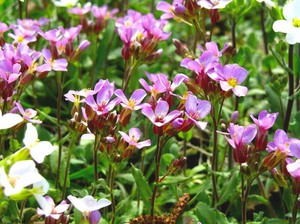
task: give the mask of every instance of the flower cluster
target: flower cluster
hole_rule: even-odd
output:
[[[79,6],[68,9],[68,12],[75,15],[79,17],[80,24],[85,32],[88,33],[93,32],[97,34],[102,32],[103,29],[107,26],[108,20],[114,18],[115,15],[118,11],[118,9],[114,9],[110,11],[106,5],[99,7],[96,5],[92,5],[88,1],[83,7],[79,7]],[[88,15],[89,12],[92,16],[92,19],[89,19],[87,15]]]
[[[164,20],[156,20],[152,14],[143,15],[139,12],[133,10],[129,10],[126,16],[117,19],[116,23],[116,27],[119,35],[123,43],[122,54],[123,58],[127,61],[131,58],[142,61],[149,62],[155,60],[159,57],[162,52],[162,49],[156,50],[158,44],[161,40],[165,40],[169,38],[170,34],[163,31],[166,21]]]
[[[247,95],[247,87],[239,85],[246,79],[248,74],[246,70],[240,66],[236,64],[228,64],[224,66],[220,63],[220,58],[227,47],[226,44],[223,49],[219,51],[217,44],[213,42],[208,42],[204,45],[206,46],[206,50],[200,48],[202,52],[201,56],[194,60],[190,58],[184,58],[181,62],[181,66],[187,68],[193,72],[194,76],[189,80],[185,83],[189,86],[190,90],[196,94],[201,94],[209,95],[211,94],[216,95],[220,94],[225,97],[230,96],[232,92],[238,97]]]

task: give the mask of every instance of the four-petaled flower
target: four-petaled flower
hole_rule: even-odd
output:
[[[206,122],[198,121],[203,118],[209,113],[211,109],[211,105],[209,101],[204,100],[200,100],[196,98],[196,96],[189,94],[186,100],[185,107],[185,113],[188,118],[189,119],[198,127],[203,130],[204,130],[207,124],[207,122]]]
[[[160,127],[161,127],[181,115],[181,112],[177,110],[175,110],[171,111],[168,115],[169,109],[169,105],[166,101],[159,99],[156,106],[154,110],[152,109],[151,105],[146,105],[142,110],[142,112],[155,126]]]
[[[146,147],[151,145],[151,141],[149,139],[144,141],[138,142],[141,136],[141,131],[137,128],[133,128],[129,129],[129,135],[121,131],[118,132],[121,134],[123,140],[127,142],[130,146],[133,146],[139,149]]]
[[[77,210],[78,209],[83,215],[83,219],[86,221],[90,221],[92,218],[92,220],[96,217],[98,218],[97,222],[92,222],[95,223],[99,223],[101,216],[100,212],[98,210],[104,207],[106,207],[110,205],[111,203],[110,201],[104,198],[97,201],[95,198],[89,195],[88,195],[83,198],[77,198],[71,195],[70,195],[67,197]]]
[[[44,197],[40,195],[35,195],[35,197],[41,208],[37,208],[37,214],[39,215],[43,215],[46,217],[50,217],[57,220],[58,219],[62,216],[62,215],[70,206],[64,199],[59,205],[55,206],[55,204],[53,200],[50,196],[46,196]]]
[[[145,90],[141,89],[138,89],[133,92],[131,96],[127,101],[127,99],[124,93],[121,89],[117,89],[115,92],[115,95],[120,99],[121,103],[120,103],[123,107],[128,109],[131,110],[137,110],[141,109],[144,105],[145,104],[141,104],[142,100],[146,97],[147,94],[146,94]]]

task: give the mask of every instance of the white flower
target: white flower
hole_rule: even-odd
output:
[[[216,9],[225,8],[227,4],[228,4],[233,0],[199,0],[197,3],[200,7],[208,9]]]
[[[54,148],[50,142],[46,141],[39,141],[38,137],[38,133],[36,129],[31,123],[27,123],[27,127],[23,141],[23,142],[25,145],[25,147],[29,149],[31,157],[38,163],[42,163],[44,160],[45,156],[50,155],[54,150]]]
[[[67,197],[74,206],[75,207],[80,211],[82,212],[84,216],[89,216],[89,215],[92,211],[96,211],[104,207],[106,207],[110,205],[111,203],[110,201],[104,198],[99,200],[98,201],[91,196],[90,195],[86,196],[83,198],[77,198],[71,195],[70,195]]]
[[[41,208],[37,208],[37,211],[38,215],[44,215],[45,217],[49,217],[49,216],[56,220],[60,218],[63,213],[68,209],[70,205],[65,202],[67,201],[63,200],[59,205],[55,206],[53,199],[49,196],[46,196],[44,197],[40,195],[35,195],[35,197]]]
[[[2,116],[2,112],[0,109],[0,130],[7,129],[8,129],[22,122],[23,122],[23,117],[18,114],[11,113],[7,113]]]
[[[53,4],[54,2],[55,6],[60,7],[66,7],[70,8],[76,5],[78,1],[79,0],[53,0]]]
[[[15,195],[19,193],[26,187],[33,185],[32,190],[34,194],[44,194],[49,190],[49,185],[45,178],[41,176],[35,166],[35,163],[31,160],[26,160],[22,161],[19,161],[13,164],[9,170],[8,174],[6,174],[4,167],[0,167],[0,186],[4,188],[4,194],[7,196]]]
[[[293,44],[300,43],[300,0],[295,0],[290,2],[283,7],[283,12],[284,18],[287,20],[278,20],[274,22],[273,26],[273,30],[276,32],[282,32],[287,34],[286,36],[286,40],[289,44]]]
[[[276,4],[274,4],[276,3],[271,0],[258,0],[256,1],[260,3],[264,2],[269,9],[275,7]]]

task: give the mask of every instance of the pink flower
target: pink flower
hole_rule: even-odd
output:
[[[246,162],[247,154],[247,145],[251,143],[251,141],[255,138],[257,131],[257,129],[255,125],[250,125],[246,127],[237,125],[230,123],[228,130],[230,137],[231,138],[229,138],[225,136],[226,139],[229,144],[233,147],[234,151],[234,160],[240,164]]]
[[[196,96],[189,94],[186,100],[185,107],[186,112],[185,113],[188,118],[188,120],[190,120],[198,127],[203,130],[204,130],[207,124],[207,122],[198,121],[201,119],[205,117],[209,113],[211,109],[211,105],[209,101],[204,100],[200,100],[196,98]]]
[[[144,141],[138,142],[141,136],[141,131],[137,128],[133,128],[129,129],[129,135],[121,131],[118,132],[121,134],[123,140],[127,142],[130,145],[128,146],[133,146],[139,149],[146,147],[151,145],[151,141],[149,139]]]
[[[169,109],[169,105],[166,101],[159,99],[156,106],[154,110],[153,110],[149,104],[143,107],[142,112],[153,124],[154,125],[158,127],[161,127],[166,124],[170,122],[174,119],[180,116],[181,112],[177,110],[175,110],[171,111],[168,115]]]
[[[138,110],[142,108],[143,108],[144,104],[142,103],[141,105],[142,100],[146,97],[146,93],[145,90],[141,89],[138,89],[133,92],[131,96],[127,101],[127,99],[125,95],[121,89],[119,89],[115,91],[115,95],[120,99],[121,103],[120,103],[123,107],[128,109],[131,110]]]
[[[220,77],[212,76],[210,75],[211,78],[217,81],[219,81],[216,79],[219,79],[220,85],[222,90],[227,91],[225,92],[232,90],[236,96],[244,96],[246,95],[248,91],[247,87],[241,86],[240,84],[246,79],[247,75],[247,71],[243,68],[236,64],[227,64],[229,65],[225,65],[223,69],[221,69],[219,76]]]

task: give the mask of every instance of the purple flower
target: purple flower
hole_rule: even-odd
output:
[[[288,163],[286,166],[287,170],[292,177],[296,179],[300,180],[300,159],[298,159],[294,162]]]
[[[145,104],[141,104],[142,100],[146,97],[147,94],[146,94],[145,90],[141,89],[138,89],[134,91],[128,101],[125,95],[121,89],[119,89],[115,91],[115,95],[120,99],[121,103],[120,103],[123,107],[128,109],[131,110],[137,110],[141,109],[144,105]]]
[[[265,110],[264,110],[260,112],[257,119],[252,115],[250,115],[250,116],[254,122],[258,127],[258,133],[255,142],[255,148],[260,151],[265,150],[267,145],[268,131],[274,124],[278,115],[278,113],[274,113],[270,114]]]
[[[86,104],[90,106],[97,114],[98,115],[102,115],[107,113],[113,109],[119,102],[120,100],[117,98],[111,100],[111,98],[114,92],[114,83],[109,83],[109,81],[107,80],[102,80],[101,82],[99,81],[97,85],[96,83],[95,89],[99,89],[98,90],[96,98],[96,102],[93,95],[91,95],[87,96],[86,101],[85,99]]]
[[[87,3],[82,7],[84,8],[79,7],[75,7],[70,9],[68,9],[68,11],[70,14],[74,14],[77,15],[82,16],[88,13],[89,11],[90,13],[91,7],[91,3],[89,2]]]
[[[295,155],[295,156],[300,158],[300,153],[296,151],[299,149],[300,149],[300,142],[298,139],[292,138],[289,139],[288,136],[284,130],[278,129],[275,133],[273,141],[268,143],[267,148],[268,151],[270,152],[275,151],[279,151],[284,154],[290,156]]]
[[[279,112],[270,114],[265,110],[264,110],[260,112],[257,119],[252,115],[250,115],[250,116],[254,122],[259,128],[261,130],[266,131],[271,128],[274,124],[277,118],[279,113],[277,113]]]
[[[52,29],[54,30],[49,30],[45,32],[41,31],[38,32],[38,34],[42,36],[44,39],[49,41],[51,43],[49,44],[53,46],[60,40],[61,40],[62,35],[61,34],[60,30],[56,29]]]
[[[234,151],[234,157],[235,161],[241,164],[242,163],[246,162],[247,152],[247,145],[255,138],[257,131],[257,129],[255,125],[250,125],[246,127],[237,125],[230,123],[229,129],[228,130],[230,137],[231,138],[229,138],[225,136],[226,139],[229,144],[233,147]]]
[[[223,52],[228,48],[228,44],[225,44],[222,50],[220,52],[218,46],[215,42],[208,42],[205,44],[206,50],[203,49],[201,45],[199,46],[200,50],[204,53],[205,52],[209,52],[213,54],[216,57],[216,61],[217,60],[221,57]]]
[[[164,14],[159,18],[164,19],[176,18],[178,14],[183,14],[186,10],[186,9],[182,3],[184,1],[180,0],[174,0],[172,4],[172,5],[167,2],[163,1],[158,2],[157,6],[156,7],[157,10],[165,12],[164,13]]]
[[[37,111],[30,108],[24,110],[21,104],[19,103],[21,102],[15,102],[16,105],[19,111],[23,117],[23,119],[28,121],[32,123],[42,123],[42,121],[38,120],[31,119],[33,118],[37,115]]]
[[[149,139],[144,141],[138,142],[141,136],[141,131],[137,128],[133,128],[129,129],[129,135],[121,131],[118,132],[121,134],[123,140],[127,142],[129,145],[130,146],[136,147],[136,148],[140,149],[144,147],[150,146],[151,145],[151,141]]]
[[[31,42],[35,42],[36,40],[36,35],[35,37],[36,31],[31,30],[27,30],[20,26],[13,28],[14,34],[10,33],[7,35],[14,39],[15,43],[26,43],[26,44]]]
[[[155,126],[160,127],[170,122],[174,119],[181,115],[181,112],[177,110],[175,110],[171,111],[168,115],[169,109],[169,105],[166,101],[159,99],[155,108],[153,112],[153,110],[149,104],[143,107],[142,112]]]
[[[226,91],[232,90],[236,96],[244,96],[246,95],[248,90],[247,87],[245,87],[238,84],[240,84],[246,79],[247,75],[247,71],[243,68],[236,64],[227,64],[229,65],[225,65],[220,74],[218,78],[211,76],[210,77],[215,80],[218,81],[217,79],[219,79],[220,85],[222,90]]]
[[[47,63],[42,65],[36,68],[36,71],[40,72],[45,71],[52,71],[50,70],[59,71],[67,71],[67,67],[68,63],[66,59],[60,58],[62,59],[53,59],[51,54],[50,50],[46,49],[43,49],[42,52],[44,57],[44,61]]]
[[[21,65],[17,63],[13,64],[12,64],[11,60],[4,58],[6,59],[1,60],[0,63],[0,78],[1,78],[7,82],[9,84],[17,80],[21,74],[20,69],[21,69]]]
[[[186,100],[185,107],[185,113],[189,120],[190,120],[198,127],[203,130],[204,130],[207,124],[207,122],[206,122],[198,121],[203,118],[209,113],[211,109],[211,105],[209,101],[204,100],[200,100],[196,98],[196,96],[189,94]]]

